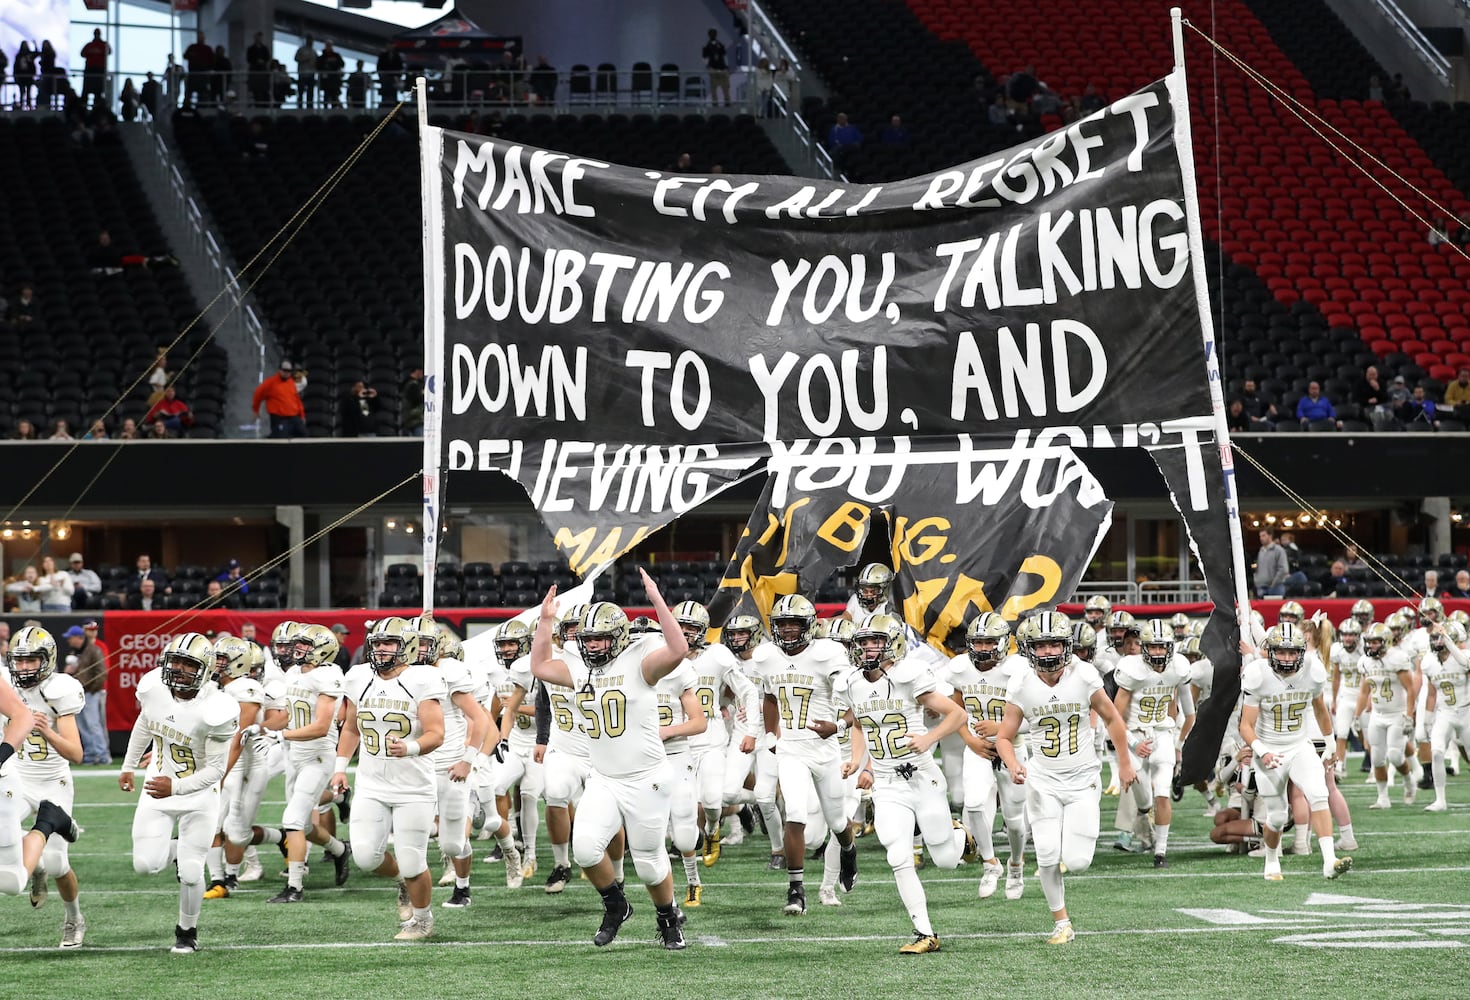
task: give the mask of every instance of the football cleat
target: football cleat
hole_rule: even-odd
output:
[[[204,894],[203,898],[207,900],[228,898],[231,893],[225,881],[221,880],[217,880],[212,882]]]
[[[1339,836],[1335,845],[1337,849],[1347,851],[1353,851],[1357,850],[1359,846],[1355,838],[1346,838]]]
[[[176,926],[175,933],[175,942],[170,952],[174,954],[195,954],[199,949],[197,937],[197,928],[186,929]]]
[[[972,864],[979,860],[978,842],[963,826],[959,820],[952,820],[954,829],[962,830],[964,834],[964,846],[961,858],[965,863]]]
[[[702,885],[698,883],[694,883],[687,886],[687,890],[683,905],[690,908],[696,908],[702,906]]]
[[[1052,934],[1047,940],[1048,945],[1060,945],[1073,942],[1077,936],[1070,921],[1059,921],[1056,925]]]
[[[1128,831],[1119,831],[1113,846],[1115,850],[1130,853],[1134,853],[1133,835]]]
[[[1117,797],[1120,793],[1120,787],[1115,781],[1107,786],[1104,791],[1104,795]]]
[[[737,815],[743,834],[749,834],[753,832],[756,824],[754,815],[749,805],[742,805],[737,814]]]
[[[1264,871],[1264,878],[1266,881],[1277,882],[1283,881],[1284,877],[1279,868],[1273,869],[1269,868]]]
[[[441,905],[446,908],[468,908],[472,903],[470,889],[467,887],[455,887],[450,898]]]
[[[806,902],[803,888],[799,885],[793,884],[788,887],[787,901],[783,909],[784,914],[790,916],[804,915],[806,911]]]
[[[594,945],[600,947],[610,944],[616,937],[621,926],[633,916],[633,909],[625,899],[621,912],[615,911],[604,907],[604,915],[600,926],[593,939]]]
[[[672,919],[661,914],[656,917],[657,928],[665,950],[684,950],[687,945],[682,929],[681,913],[676,912]]]
[[[269,903],[296,903],[303,902],[304,898],[304,892],[302,889],[293,887],[288,885],[277,894],[266,901]]]
[[[768,870],[775,871],[785,871],[787,866],[784,854],[780,853],[772,853],[768,865]]]
[[[1437,800],[1424,808],[1426,812],[1443,812],[1447,810],[1447,803],[1443,800]]]
[[[394,940],[403,941],[423,940],[428,938],[433,934],[434,924],[432,913],[422,918],[412,917],[403,923],[398,933],[394,936]]]
[[[843,905],[841,900],[836,891],[835,886],[828,886],[824,885],[819,888],[819,898],[821,905],[828,906],[839,907]]]
[[[563,892],[568,885],[571,875],[569,866],[557,865],[553,867],[545,886],[545,891],[549,894],[555,894]]]
[[[86,929],[86,920],[79,915],[75,920],[69,918],[64,921],[62,939],[59,947],[63,949],[72,949],[80,947],[83,943]]]
[[[1013,901],[1022,898],[1025,884],[1023,864],[1008,864],[1005,888],[1005,899]]]
[[[850,893],[855,886],[858,874],[856,845],[852,845],[839,850],[839,884],[844,892]]]
[[[522,886],[524,879],[521,856],[519,850],[513,847],[504,853],[506,887],[512,889],[517,889]]]
[[[498,845],[491,850],[493,851],[483,859],[484,863],[500,863],[503,859],[503,849]]]
[[[906,955],[917,955],[936,952],[940,951],[940,943],[938,937],[932,934],[925,935],[915,931],[915,940],[899,948],[899,953]]]
[[[400,924],[406,923],[413,918],[413,909],[405,882],[400,879],[397,883],[397,896],[396,905]]]
[[[256,852],[252,849],[248,849],[237,881],[244,883],[259,882],[263,876],[263,869]]]
[[[984,861],[979,886],[979,898],[983,899],[992,897],[997,890],[1003,867],[998,860]]]
[[[530,857],[523,860],[521,871],[523,879],[531,879],[536,875],[537,869],[537,862],[534,857]]]
[[[436,883],[439,887],[454,885],[457,876],[452,863],[446,864],[446,868]]]
[[[1417,796],[1418,786],[1412,779],[1406,779],[1404,783],[1403,794],[1403,804],[1410,805],[1414,804]]]
[[[341,800],[336,802],[336,806],[340,822],[345,823],[350,823],[351,809],[351,804],[353,796],[353,789],[350,785],[342,795]]]
[[[1374,802],[1367,807],[1371,810],[1386,810],[1391,808],[1391,804],[1389,800],[1386,796],[1379,796]]]
[[[1331,867],[1324,870],[1324,877],[1330,880],[1338,878],[1352,869],[1353,865],[1353,859],[1349,856],[1344,856],[1336,859]]]
[[[721,854],[721,833],[718,826],[714,831],[706,837],[705,848],[702,859],[705,867],[713,867],[719,859]]]
[[[48,887],[45,869],[38,866],[31,876],[29,888],[29,901],[33,908],[40,908],[45,902],[48,895]]]
[[[1160,854],[1155,854],[1153,858],[1153,867],[1156,869],[1167,869],[1169,865],[1166,855]]]
[[[35,828],[48,825],[51,832],[60,836],[69,843],[75,843],[78,838],[80,831],[70,814],[57,804],[49,800],[42,800],[37,807]]]
[[[334,866],[334,884],[339,887],[343,885],[348,881],[350,874],[349,864],[351,855],[350,841],[342,840],[343,849],[341,854],[330,859]]]

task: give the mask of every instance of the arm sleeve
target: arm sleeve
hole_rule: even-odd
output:
[[[135,722],[128,744],[122,767],[123,770],[135,770],[148,745],[150,738],[143,724],[141,715]]]
[[[205,789],[221,781],[225,775],[227,769],[230,737],[211,734],[206,743],[204,765],[196,769],[195,773],[187,777],[179,779],[173,784],[173,795],[185,795]]]
[[[535,699],[536,745],[544,746],[548,744],[551,725],[551,712],[548,693],[544,684],[537,684]]]
[[[1186,681],[1178,686],[1177,697],[1181,719],[1196,713],[1196,708],[1190,688],[1190,683]]]

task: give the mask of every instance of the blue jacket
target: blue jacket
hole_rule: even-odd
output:
[[[1309,396],[1302,396],[1297,405],[1296,414],[1298,419],[1307,421],[1328,420],[1335,420],[1335,411],[1329,399],[1325,396],[1319,396],[1315,401]]]

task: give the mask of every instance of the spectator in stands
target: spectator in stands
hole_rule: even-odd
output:
[[[240,637],[246,641],[251,643],[259,647],[261,644],[257,638],[256,627],[254,623],[249,621],[241,622],[239,629]]]
[[[265,379],[255,390],[252,401],[252,410],[258,416],[263,403],[271,422],[270,438],[293,438],[306,436],[304,409],[295,380],[293,365],[289,360],[283,360],[276,374]]]
[[[232,558],[227,563],[221,573],[213,579],[222,585],[241,595],[249,594],[249,586],[248,581],[244,579],[241,565],[238,560]]]
[[[548,60],[545,55],[540,55],[536,64],[529,73],[529,86],[538,103],[545,104],[554,103],[558,81],[556,69]]]
[[[33,90],[36,74],[36,55],[32,50],[28,41],[21,41],[14,63],[13,75],[17,90],[17,100],[14,106],[16,110],[29,110],[34,108]]]
[[[102,589],[101,580],[97,573],[85,566],[83,555],[77,551],[70,555],[68,571],[73,585],[73,607],[78,610],[86,608],[90,603],[90,599],[101,595]]]
[[[1445,596],[1462,599],[1470,598],[1470,571],[1461,568],[1455,575],[1453,586],[1445,592]]]
[[[848,117],[845,113],[839,113],[836,117],[836,121],[829,131],[827,139],[827,146],[832,155],[836,156],[861,145],[863,138],[861,130],[857,126],[850,123]]]
[[[89,264],[94,274],[109,276],[120,274],[126,267],[178,266],[178,259],[169,254],[157,254],[151,255],[127,253],[113,242],[109,230],[99,231],[97,244],[89,254]],[[154,360],[154,371],[150,371],[149,380],[157,389],[162,387],[152,381],[155,373],[161,370],[166,358],[166,348],[160,348],[158,357]]]
[[[126,609],[143,611],[162,610],[163,604],[161,597],[157,592],[157,585],[150,579],[145,579],[138,591],[127,594],[126,603]]]
[[[1011,75],[1007,84],[1007,97],[1012,106],[1013,110],[1023,111],[1028,109],[1031,101],[1041,85],[1035,74],[1035,70],[1033,66],[1028,65],[1018,72]]]
[[[1433,399],[1428,397],[1424,385],[1415,385],[1410,397],[1401,412],[1400,418],[1408,430],[1439,430],[1437,406]]]
[[[340,54],[336,52],[331,41],[326,41],[317,59],[316,69],[324,107],[342,108],[341,96],[345,63]]]
[[[1295,540],[1293,532],[1284,530],[1279,537],[1279,544],[1286,556],[1288,572],[1285,582],[1288,586],[1294,584],[1304,586],[1309,582],[1305,574],[1301,569],[1301,551]]]
[[[1349,544],[1345,546],[1342,560],[1348,570],[1367,568],[1367,564],[1362,558],[1356,545]]]
[[[789,113],[798,113],[801,108],[800,86],[801,82],[799,74],[791,65],[788,59],[783,58],[777,67],[774,77],[776,83],[786,94]]]
[[[1368,93],[1367,100],[1381,103],[1384,99],[1385,94],[1383,84],[1381,78],[1376,74],[1370,74],[1368,82]]]
[[[1393,418],[1401,423],[1407,422],[1410,416],[1409,409],[1412,396],[1403,375],[1397,375],[1393,380],[1388,390],[1387,399],[1389,410]]]
[[[1444,398],[1444,408],[1451,411],[1449,415],[1457,420],[1470,422],[1470,367],[1461,367],[1458,371],[1456,379],[1447,386]]]
[[[125,82],[120,97],[120,113],[123,120],[130,123],[138,119],[140,101],[137,89],[131,76]]]
[[[1040,83],[1030,105],[1030,111],[1034,116],[1059,115],[1063,107],[1061,97],[1044,85]]]
[[[80,51],[84,64],[83,87],[81,95],[85,110],[92,110],[94,106],[88,101],[89,97],[95,97],[95,108],[104,107],[107,60],[112,51],[111,47],[103,38],[101,28],[95,28],[91,39]]]
[[[267,45],[261,32],[256,32],[252,44],[246,49],[246,63],[248,74],[248,90],[253,104],[258,107],[264,107],[270,105],[270,73],[272,58],[270,46]]]
[[[1247,378],[1243,383],[1240,395],[1244,410],[1251,419],[1253,428],[1263,424],[1266,430],[1274,429],[1274,423],[1278,418],[1278,413],[1274,402],[1260,395],[1255,381]]]
[[[400,78],[403,68],[402,57],[390,42],[378,56],[376,65],[380,94],[380,102],[387,106],[397,102],[400,86]]]
[[[1243,401],[1238,397],[1234,397],[1229,402],[1227,409],[1227,427],[1231,433],[1247,432],[1251,430],[1251,420],[1245,411]]]
[[[54,421],[53,430],[48,439],[55,441],[75,441],[74,437],[69,432],[68,422],[63,418],[59,418]]]
[[[284,106],[286,100],[296,92],[296,88],[283,63],[273,60],[271,76],[272,97],[275,107],[279,108]]]
[[[38,439],[35,427],[32,421],[23,418],[17,421],[15,432],[13,436],[13,440],[30,441],[36,441]]]
[[[20,293],[16,300],[9,304],[6,315],[7,322],[14,324],[24,324],[34,322],[39,318],[39,305],[35,296],[33,286],[26,284],[21,287]]]
[[[369,76],[365,69],[364,60],[358,59],[355,69],[348,78],[346,88],[347,104],[349,108],[361,109],[366,107],[366,96],[370,83]]]
[[[1438,597],[1445,596],[1442,591],[1439,584],[1439,575],[1437,571],[1433,569],[1429,569],[1425,571],[1422,589],[1422,597]]]
[[[1089,115],[1106,107],[1106,98],[1099,92],[1094,84],[1088,83],[1080,99],[1080,108]]]
[[[47,39],[42,41],[38,56],[39,72],[37,90],[37,103],[39,107],[48,109],[53,107],[53,96],[56,91],[57,69],[57,54],[51,42]]]
[[[1333,596],[1338,596],[1338,591],[1350,582],[1346,565],[1340,558],[1331,564],[1327,580],[1324,585],[1324,591],[1328,592]]]
[[[339,408],[339,425],[341,436],[350,437],[376,437],[374,418],[380,407],[377,390],[366,385],[361,379],[344,392]]]
[[[111,760],[106,723],[105,707],[107,667],[103,653],[95,643],[95,630],[91,636],[84,628],[73,625],[64,634],[69,651],[66,670],[82,685],[85,696],[84,705],[77,718],[79,734],[83,745],[83,764],[109,764]]]
[[[1387,411],[1389,403],[1387,392],[1381,382],[1377,366],[1370,366],[1364,371],[1364,378],[1354,390],[1354,401],[1371,417],[1374,413]]]
[[[997,92],[993,98],[987,109],[987,121],[992,131],[1010,131],[1015,125],[1010,107],[1004,92]]]
[[[1321,384],[1314,380],[1309,383],[1307,395],[1302,397],[1297,403],[1296,416],[1303,430],[1318,430],[1341,429],[1341,422],[1337,421],[1334,408],[1330,400],[1321,394]]]
[[[707,39],[703,47],[702,52],[709,80],[709,98],[712,104],[716,102],[716,92],[723,92],[723,99],[719,103],[728,105],[730,101],[730,88],[729,71],[726,55],[726,48],[719,38],[717,28],[710,28],[707,34]]]
[[[184,67],[177,62],[173,53],[168,53],[164,74],[164,84],[170,104],[179,104],[183,95],[185,74]]]
[[[180,436],[171,430],[162,418],[158,418],[150,422],[145,421],[145,429],[144,440],[170,440]]]
[[[74,585],[69,574],[58,569],[53,556],[47,555],[42,558],[35,590],[40,599],[42,612],[62,613],[71,611]]]
[[[24,613],[39,613],[41,609],[41,596],[37,588],[39,577],[37,569],[34,565],[26,565],[20,577],[6,585],[6,591],[15,602],[15,610]]]
[[[145,74],[145,81],[140,90],[139,98],[141,106],[146,112],[150,120],[156,117],[161,98],[161,86],[151,71]]]
[[[1286,551],[1276,542],[1272,529],[1261,529],[1258,536],[1260,544],[1255,565],[1254,580],[1257,597],[1283,596],[1286,579],[1289,572]]]
[[[226,592],[222,584],[216,579],[207,581],[206,590],[207,607],[222,607],[230,609],[237,609],[242,606],[239,594],[235,592]]]
[[[314,107],[317,66],[317,56],[312,35],[308,33],[296,51],[295,56],[299,94],[298,106],[302,108]]]
[[[176,387],[170,384],[164,390],[162,397],[151,406],[144,419],[145,423],[161,422],[173,436],[183,436],[193,424],[193,415],[188,405],[178,398]]]
[[[891,116],[889,124],[879,131],[879,141],[884,145],[901,149],[908,149],[911,144],[911,136],[909,130],[903,125],[901,117],[896,114]]]
[[[136,571],[128,578],[127,587],[128,592],[135,593],[140,591],[145,581],[151,580],[159,591],[166,594],[171,592],[167,576],[163,571],[152,566],[150,554],[145,553],[138,556],[136,562]]]
[[[422,367],[415,367],[410,373],[400,391],[400,411],[403,433],[412,436],[421,436],[423,432],[424,416],[424,373]]]
[[[188,70],[184,88],[183,102],[186,107],[197,103],[198,99],[210,97],[213,91],[211,76],[215,63],[215,49],[207,44],[205,34],[199,31],[195,41],[182,54]]]
[[[343,623],[336,623],[331,626],[331,630],[337,638],[339,646],[336,661],[337,665],[345,671],[352,665],[351,654],[351,648],[348,641],[349,630]]]
[[[1411,92],[1405,83],[1403,74],[1398,72],[1393,74],[1391,85],[1387,97],[1392,100],[1408,102],[1412,99]]]
[[[116,436],[117,440],[138,440],[138,435],[136,423],[132,418],[126,418],[123,422]]]
[[[233,95],[230,76],[233,70],[233,66],[223,45],[217,45],[214,50],[211,84],[211,90],[214,101],[218,106],[225,106],[227,98]]]

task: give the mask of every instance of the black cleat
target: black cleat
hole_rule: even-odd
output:
[[[556,865],[552,870],[545,884],[545,891],[549,894],[555,894],[563,892],[571,879],[571,873],[568,866]]]
[[[1180,778],[1175,777],[1171,784],[1171,800],[1176,803],[1182,801],[1185,792],[1185,788],[1184,784]]]
[[[1418,784],[1418,788],[1422,790],[1434,790],[1434,786],[1433,775],[1429,769],[1425,769],[1424,773],[1421,778]]]
[[[1166,856],[1162,854],[1155,854],[1153,858],[1153,865],[1155,869],[1165,869],[1169,867],[1169,864]]]
[[[267,900],[268,903],[299,903],[304,901],[304,890],[289,886],[284,888],[276,895]]]
[[[288,847],[286,841],[286,831],[282,829],[279,831],[281,838],[276,845],[284,861],[289,862],[288,851]]]
[[[331,859],[335,870],[334,875],[335,885],[339,887],[347,883],[350,873],[350,841],[343,840],[343,853]]]
[[[460,887],[456,886],[453,890],[451,897],[441,905],[447,908],[467,908],[471,906],[471,893],[469,887]]]
[[[749,805],[742,805],[737,814],[737,817],[745,834],[751,834],[755,828],[755,819]]]
[[[688,946],[683,934],[680,918],[681,914],[677,910],[671,918],[659,913],[656,918],[657,927],[663,946],[667,950],[683,950]]]
[[[784,914],[793,916],[806,914],[806,901],[802,885],[793,883],[788,886],[787,902],[783,910]]]
[[[350,785],[343,794],[342,801],[336,804],[339,820],[345,823],[349,823],[351,814],[351,804],[353,796],[353,789]]]
[[[69,843],[74,843],[78,839],[79,829],[71,816],[64,808],[49,800],[42,800],[39,804],[33,829],[49,835],[54,834],[59,835]]]
[[[787,867],[785,857],[783,853],[772,853],[768,865],[768,870],[775,871],[785,871]]]
[[[593,939],[594,945],[600,947],[606,946],[614,941],[622,925],[632,917],[634,911],[630,904],[624,900],[621,912],[604,907],[604,915],[601,924]]]
[[[497,845],[485,859],[487,863],[499,863],[503,861],[504,857],[504,853],[501,847]]]
[[[175,943],[171,949],[172,954],[195,954],[199,949],[197,938],[197,927],[186,930],[181,927],[176,926],[175,933]]]
[[[843,848],[840,852],[840,861],[839,882],[844,892],[852,892],[858,876],[856,844]]]

